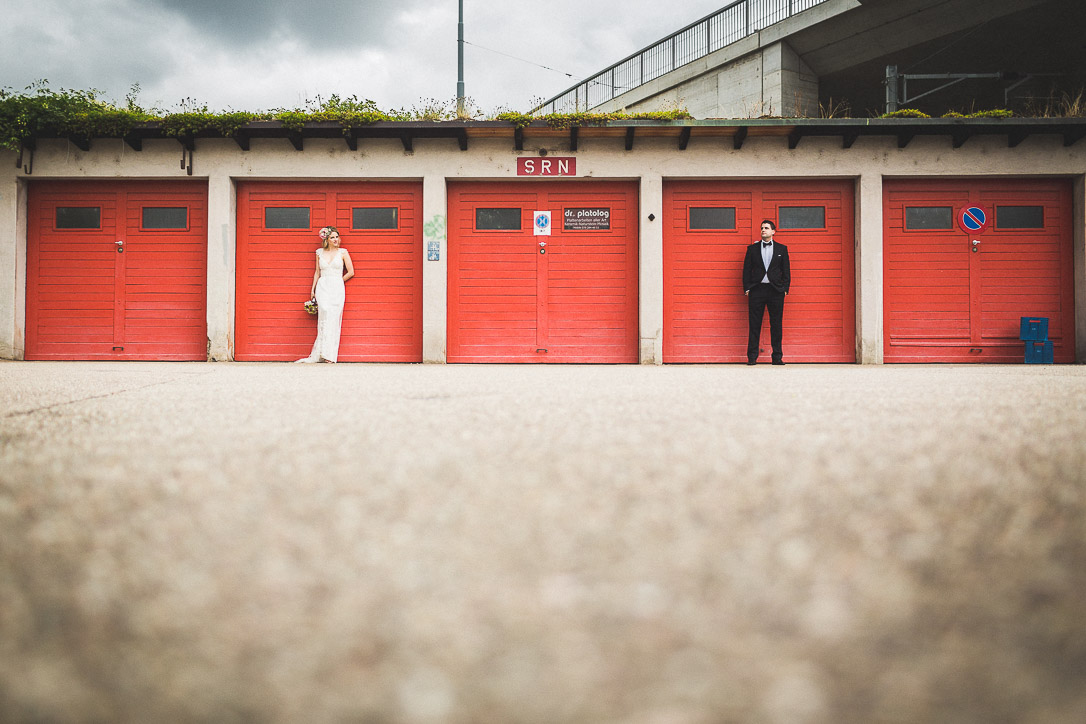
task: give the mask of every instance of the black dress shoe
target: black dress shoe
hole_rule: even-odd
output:
[[[747,366],[752,366],[756,365],[756,361],[747,361]]]
[[[783,360],[775,360],[771,363],[774,365],[785,365],[785,361],[784,363]]]

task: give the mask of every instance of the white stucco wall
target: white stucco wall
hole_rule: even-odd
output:
[[[443,362],[446,358],[447,262],[447,198],[445,180],[443,175],[432,173],[423,178],[423,220],[431,225],[428,234],[424,229],[424,247],[431,242],[437,242],[439,249],[439,261],[424,260],[423,268],[423,362]]]
[[[22,359],[25,317],[26,241],[26,197],[25,184],[12,176],[0,184],[0,359]]]
[[[663,238],[664,224],[662,204],[663,177],[656,173],[646,173],[640,180],[639,216],[640,220],[639,239],[639,303],[640,359],[642,363],[662,364],[663,324]]]
[[[857,361],[867,364],[877,364],[883,362],[883,246],[881,242],[883,232],[882,175],[869,172],[860,175],[856,187],[856,226],[855,270],[857,287],[856,308]],[[860,243],[861,239],[879,238],[881,243]]]
[[[1086,140],[1068,148],[1059,136],[1032,136],[1015,148],[1008,148],[1006,136],[977,136],[955,150],[947,137],[919,137],[900,150],[894,137],[861,137],[850,149],[842,149],[840,137],[806,138],[792,151],[785,138],[752,136],[736,151],[729,137],[706,138],[693,135],[686,151],[678,151],[676,138],[636,137],[633,150],[625,151],[622,136],[597,137],[582,132],[576,157],[579,178],[629,180],[639,182],[640,286],[640,361],[659,364],[662,344],[662,188],[668,179],[831,178],[854,180],[856,191],[857,360],[868,364],[882,361],[882,183],[887,177],[1048,175],[1074,178],[1075,260],[1077,359],[1086,361]],[[211,359],[232,359],[235,291],[236,183],[245,180],[304,180],[309,179],[422,180],[424,220],[445,222],[447,180],[468,179],[517,183],[516,158],[538,155],[540,149],[570,155],[568,136],[532,136],[529,129],[524,152],[514,151],[511,132],[501,137],[473,140],[465,153],[450,139],[416,139],[413,152],[405,152],[399,140],[360,141],[356,152],[338,140],[306,140],[304,151],[296,151],[285,139],[253,140],[248,153],[228,139],[198,140],[191,178],[206,180],[209,189],[208,292],[208,333]],[[26,184],[45,179],[186,179],[176,141],[148,141],[139,153],[114,140],[96,141],[86,153],[62,140],[40,140],[31,176],[15,168],[13,152],[0,152],[0,358],[22,358],[24,338],[26,259]],[[441,261],[423,261],[423,360],[437,363],[445,359],[447,279],[445,232],[440,232]]]
[[[233,334],[236,278],[236,187],[231,177],[222,173],[208,177],[208,261],[207,316],[210,360],[224,361],[233,359]]]

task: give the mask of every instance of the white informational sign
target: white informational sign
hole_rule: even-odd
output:
[[[564,213],[564,230],[610,230],[610,208],[565,208]]]
[[[551,211],[534,211],[534,221],[533,225],[534,231],[534,235],[539,236],[551,236]]]

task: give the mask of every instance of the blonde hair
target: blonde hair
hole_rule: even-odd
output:
[[[327,249],[330,245],[328,240],[333,232],[339,234],[338,229],[334,226],[325,226],[317,233],[321,239],[323,249]]]

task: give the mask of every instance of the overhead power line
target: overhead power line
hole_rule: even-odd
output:
[[[465,44],[507,57],[516,60],[541,68],[564,75],[571,78],[577,78],[572,74],[559,70],[516,56],[507,53],[483,46],[464,40]]]

